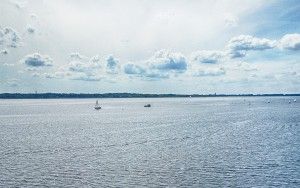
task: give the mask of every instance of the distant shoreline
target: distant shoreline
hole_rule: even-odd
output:
[[[202,94],[150,94],[128,93],[106,93],[100,94],[96,93],[92,94],[80,93],[1,93],[0,95],[0,99],[50,99],[71,98],[178,98],[183,97],[181,98],[188,97],[261,97],[270,96],[268,97],[275,96],[300,96],[300,94]]]

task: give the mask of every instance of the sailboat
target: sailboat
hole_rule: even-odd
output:
[[[98,102],[98,100],[96,100],[96,105],[95,103],[94,109],[99,110],[101,109],[101,107]]]

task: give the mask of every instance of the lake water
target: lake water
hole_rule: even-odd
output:
[[[103,109],[96,112],[93,108],[96,99],[70,99],[0,100],[0,187],[31,187],[36,186],[65,187],[69,186],[82,187],[226,187],[255,187],[259,186],[268,187],[276,186],[283,187],[300,187],[300,98],[296,96],[298,102],[287,102],[295,97],[231,97],[219,98],[176,98],[150,99],[98,99]],[[152,108],[146,108],[142,106],[147,103],[152,103]]]

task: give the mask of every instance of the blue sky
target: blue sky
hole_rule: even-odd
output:
[[[248,0],[192,1],[177,0],[149,1],[128,0],[124,1],[68,0],[2,0],[0,4],[0,92],[76,92],[85,93],[126,92],[151,93],[243,93],[300,93],[300,2],[295,0],[275,1]]]

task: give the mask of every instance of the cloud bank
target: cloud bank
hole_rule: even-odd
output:
[[[237,60],[242,58],[246,55],[248,51],[253,51],[257,52],[274,49],[295,51],[299,49],[300,39],[299,34],[287,34],[278,40],[274,40],[263,38],[259,38],[248,35],[241,35],[233,38],[228,41],[223,50],[200,50],[191,53],[189,58],[178,52],[173,52],[166,50],[160,50],[156,52],[149,58],[141,61],[131,62],[122,62],[112,55],[102,59],[97,55],[90,58],[78,53],[73,53],[69,56],[69,60],[67,64],[56,69],[56,71],[43,74],[47,78],[51,78],[77,80],[88,81],[99,81],[111,78],[116,78],[122,76],[126,76],[131,79],[138,78],[142,80],[155,80],[184,77],[185,78],[190,76],[195,77],[215,77],[224,76],[233,71],[239,71],[245,74],[258,71],[258,68],[250,63]],[[47,56],[43,56],[36,53],[25,57],[23,61],[27,66],[35,67],[52,66],[52,59]]]

